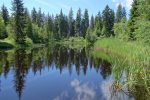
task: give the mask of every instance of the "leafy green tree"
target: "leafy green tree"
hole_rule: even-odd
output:
[[[12,13],[14,17],[14,23],[15,27],[14,28],[15,34],[15,38],[16,42],[20,44],[24,44],[25,42],[26,37],[26,33],[24,31],[25,27],[25,23],[24,8],[23,1],[21,0],[13,0],[12,5],[13,5],[12,9]]]
[[[128,36],[129,38],[128,34],[129,30],[126,19],[124,18],[120,21],[122,22],[116,23],[114,25],[114,29],[113,29],[116,37],[123,40],[128,40]]]
[[[7,25],[9,21],[9,14],[7,8],[3,5],[1,9],[2,13],[2,15],[5,25]]]
[[[114,15],[114,11],[111,9],[110,9],[108,5],[107,5],[103,11],[102,15],[103,21],[103,27],[102,31],[103,35],[108,36],[106,37],[113,36],[114,35],[113,28],[115,16]]]
[[[81,32],[81,9],[79,7],[79,11],[78,9],[77,14],[75,24],[75,31],[77,36],[80,36]]]

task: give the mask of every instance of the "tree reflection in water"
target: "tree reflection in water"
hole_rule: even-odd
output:
[[[47,68],[53,71],[54,67],[57,71],[58,69],[61,75],[63,71],[67,69],[69,72],[71,76],[73,72],[73,66],[75,66],[76,74],[77,75],[79,76],[82,72],[83,73],[85,77],[87,74],[87,69],[93,69],[102,76],[103,80],[106,80],[109,75],[110,77],[111,73],[111,64],[108,62],[104,60],[99,58],[95,58],[91,55],[87,49],[88,48],[75,49],[67,48],[63,46],[57,45],[53,47],[47,47],[35,48],[31,50],[20,49],[13,51],[4,52],[0,52],[0,67],[0,75],[4,74],[4,75],[6,79],[8,74],[11,70],[14,72],[14,76],[13,80],[14,84],[14,87],[17,93],[20,100],[23,93],[23,91],[26,85],[26,75],[27,77],[29,71],[33,71],[31,72],[34,73],[35,76],[39,71],[41,73],[43,69]],[[89,100],[87,99],[91,98],[90,100],[94,98],[95,92],[94,90],[86,85],[81,85],[79,81],[80,80],[74,80],[71,84],[71,86],[75,88],[75,92],[78,93],[77,98],[76,96],[77,99],[81,97],[81,94],[84,98],[82,99]],[[78,89],[80,89],[83,91],[78,91]],[[67,95],[65,91],[63,94]],[[88,91],[86,90],[83,89],[88,89]],[[73,84],[76,83],[78,84]]]

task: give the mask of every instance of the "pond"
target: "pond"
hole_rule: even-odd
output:
[[[94,58],[91,53],[91,50],[85,48],[73,49],[58,45],[54,46],[48,47],[35,48],[30,50],[22,49],[6,51],[0,51],[0,100],[133,100],[135,98],[125,92],[118,89],[118,90],[113,88],[113,83],[114,81],[112,77],[112,68],[111,63],[107,61],[102,58]]]

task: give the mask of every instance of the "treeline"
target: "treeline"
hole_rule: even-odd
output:
[[[150,12],[150,5],[149,0],[133,0],[129,21],[126,17],[126,12],[125,8],[120,5],[118,7],[116,14],[115,13],[113,9],[111,9],[107,4],[106,6],[102,13],[100,12],[95,16],[92,15],[90,19],[89,16],[88,11],[86,8],[82,14],[80,7],[78,11],[77,10],[76,18],[74,18],[74,14],[72,8],[70,10],[68,15],[65,15],[62,10],[61,10],[59,14],[53,15],[54,14],[50,15],[51,14],[46,15],[42,12],[40,8],[39,8],[38,12],[34,7],[30,14],[28,10],[28,9],[24,7],[23,2],[23,0],[13,0],[12,5],[12,14],[9,15],[7,8],[3,5],[1,9],[0,20],[0,39],[10,38],[14,40],[16,43],[20,44],[31,43],[32,41],[35,43],[45,43],[51,40],[59,40],[64,38],[75,37],[81,37],[86,38],[89,42],[93,42],[95,41],[97,37],[105,37],[116,36],[120,38],[131,40],[136,40],[141,38],[145,38],[148,34],[150,38],[149,32],[150,26],[149,22],[150,18],[149,10]]]
[[[90,40],[94,39],[97,36],[113,36],[114,34],[113,29],[112,31],[115,20],[115,14],[113,10],[109,8],[108,4],[103,11],[101,15],[100,11],[95,17],[92,14],[90,21],[89,18],[88,10],[86,8],[83,14],[82,13],[81,9],[79,8],[78,12],[77,10],[76,18],[74,20],[74,14],[72,8],[70,10],[68,16],[64,14],[62,10],[61,10],[59,14],[53,15],[49,15],[51,14],[45,15],[39,8],[38,12],[34,7],[30,14],[27,8],[25,8],[23,4],[23,0],[13,0],[12,5],[12,13],[9,17],[9,14],[7,8],[3,5],[1,10],[0,25],[1,30],[0,33],[0,39],[4,39],[8,37],[13,37],[14,41],[20,44],[24,44],[27,40],[33,41],[35,43],[41,43],[46,42],[52,39],[56,39],[58,40],[64,38],[73,37],[75,37],[73,36],[86,38]]]
[[[117,23],[114,24],[114,32],[116,37],[119,38],[123,39],[124,40],[132,40],[132,41],[134,40],[139,41],[145,43],[150,43],[150,0],[133,0],[132,7],[130,11],[130,15],[128,20],[122,19],[123,20],[118,20]],[[118,6],[118,11],[116,11],[120,14],[117,14],[118,17],[121,13],[120,12],[121,10],[119,9],[123,8],[120,6],[122,5]]]

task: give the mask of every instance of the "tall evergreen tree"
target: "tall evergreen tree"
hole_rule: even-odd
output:
[[[32,23],[37,24],[37,16],[38,16],[37,12],[35,8],[34,7],[32,11],[31,11]]]
[[[53,35],[55,39],[60,39],[59,30],[59,16],[56,14],[54,21],[54,26]]]
[[[48,14],[47,18],[46,19],[46,23],[45,23],[46,25],[46,29],[48,41],[51,39],[52,39],[52,35],[54,26],[53,25],[53,21],[52,17]]]
[[[85,30],[87,30],[89,26],[89,17],[88,10],[86,8],[84,14],[85,26]]]
[[[20,44],[24,44],[25,42],[26,35],[24,31],[25,25],[25,18],[24,11],[23,0],[13,0],[12,5],[13,5],[12,9],[12,13],[14,17],[14,19],[15,23],[14,21],[15,26],[14,28],[15,34],[15,38],[16,42]]]
[[[92,14],[90,22],[90,29],[93,30],[94,30],[94,16]]]
[[[78,9],[76,18],[75,27],[76,35],[79,36],[80,36],[81,32],[81,9],[79,7],[79,11]]]
[[[43,21],[42,16],[41,8],[40,7],[37,15],[37,21],[38,27],[41,27],[42,25],[42,19]]]
[[[33,39],[32,25],[32,24],[31,20],[30,15],[27,8],[26,7],[24,12],[25,18],[25,23],[26,27],[25,28],[25,32],[29,38]]]
[[[119,3],[118,8],[116,14],[116,22],[120,22],[122,18],[121,14],[122,16],[122,5],[120,4]]]
[[[9,14],[7,8],[3,5],[1,9],[2,13],[2,16],[5,24],[6,26],[9,20]]]
[[[7,34],[4,22],[3,18],[2,18],[0,14],[0,39],[4,39],[8,37],[8,34]]]
[[[126,16],[126,11],[125,7],[123,7],[121,13],[122,11],[121,15],[121,19],[122,18],[126,20],[127,19]]]
[[[130,30],[128,31],[130,31],[129,36],[129,37],[131,40],[135,40],[135,33],[134,33],[137,27],[136,28],[136,23],[137,19],[139,16],[140,15],[138,10],[139,4],[139,0],[133,0],[132,7],[130,11],[130,17],[128,22],[128,26]]]
[[[69,20],[68,24],[69,22],[69,36],[74,36],[75,33],[74,29],[74,25],[73,12],[72,7],[69,12],[69,17],[68,22]]]
[[[95,31],[97,36],[100,36],[102,31],[102,20],[101,13],[99,11],[95,18]]]
[[[113,30],[113,28],[115,16],[114,18],[114,11],[111,9],[110,9],[108,5],[107,5],[103,11],[102,15],[103,14],[102,16],[103,20],[103,28],[102,32],[103,30],[103,35],[107,36],[108,37],[112,35],[114,35],[112,28]]]

